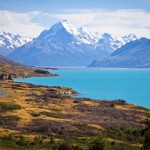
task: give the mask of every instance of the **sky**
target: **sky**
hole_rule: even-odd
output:
[[[18,34],[23,36],[36,37],[40,34],[41,31],[48,29],[54,24],[62,20],[67,20],[77,27],[84,27],[91,32],[99,32],[100,34],[105,33],[109,33],[115,36],[124,36],[130,34],[130,33],[135,34],[140,37],[145,37],[150,38],[150,0],[90,0],[23,0],[0,0],[0,27],[3,31],[12,33],[13,34]]]

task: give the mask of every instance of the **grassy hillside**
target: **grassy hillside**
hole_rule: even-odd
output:
[[[104,147],[102,148],[113,150],[124,150],[133,149],[138,150],[144,144],[144,134],[146,130],[145,122],[146,118],[149,114],[149,110],[145,108],[130,104],[127,104],[124,100],[108,101],[95,101],[85,98],[73,98],[72,95],[78,94],[70,88],[60,87],[55,87],[39,86],[31,84],[19,83],[14,83],[16,82],[5,80],[7,81],[0,81],[0,90],[7,91],[7,95],[0,97],[0,149],[36,149],[67,149],[65,150],[92,149],[97,142]],[[17,77],[39,76],[52,75],[50,74],[40,74],[39,69],[8,65],[1,64],[0,71],[2,73],[15,73]]]
[[[28,142],[33,141],[35,137],[42,138],[43,144],[36,147],[37,148],[43,147],[45,150],[44,145],[49,144],[48,148],[52,146],[48,141],[54,139],[57,146],[64,141],[68,142],[72,144],[77,145],[83,149],[88,149],[88,145],[90,140],[91,140],[99,135],[105,135],[108,139],[111,144],[112,149],[118,149],[124,144],[127,150],[130,147],[137,149],[142,146],[143,140],[142,132],[145,127],[144,122],[148,113],[148,110],[134,105],[128,104],[121,100],[115,101],[93,101],[89,99],[84,98],[73,98],[69,96],[76,93],[69,88],[52,87],[36,86],[31,84],[17,83],[6,81],[0,82],[0,87],[8,91],[9,94],[1,99],[0,106],[0,135],[10,135],[15,142],[20,138],[20,135],[23,135]],[[3,145],[2,141],[1,146],[9,147],[9,145]],[[17,144],[13,147],[15,148],[18,146]],[[32,147],[30,144],[28,147]],[[2,138],[0,141],[4,140]]]
[[[19,65],[15,66],[17,65],[6,64],[0,63],[0,74],[1,74],[3,73],[7,75],[11,74],[15,77],[23,77],[38,76],[54,76],[54,75],[50,73],[48,75],[48,71],[46,71],[43,69],[33,67],[19,66],[21,65],[17,66]],[[42,72],[43,73],[36,71],[38,70],[42,70]],[[46,72],[45,75],[43,72]]]

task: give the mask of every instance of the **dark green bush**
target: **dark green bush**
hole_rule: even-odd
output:
[[[29,141],[25,139],[25,137],[21,135],[20,136],[18,140],[17,140],[16,144],[20,146],[25,146],[29,145]]]
[[[148,116],[145,123],[146,127],[144,137],[144,142],[143,146],[144,150],[150,150],[150,119]]]
[[[37,73],[42,74],[49,74],[49,71],[45,70],[42,70],[38,69],[34,71]]]
[[[43,143],[43,138],[40,136],[35,136],[33,140],[33,144],[36,145],[42,145]]]
[[[72,145],[68,143],[64,142],[60,144],[58,148],[58,150],[73,150]]]
[[[10,111],[14,110],[21,109],[21,106],[16,104],[9,103],[5,102],[0,102],[0,112],[3,111]]]
[[[52,137],[50,137],[49,141],[50,139],[49,143],[51,144],[54,144],[55,143],[55,139]]]
[[[41,114],[47,116],[47,117],[58,118],[57,114],[56,113],[48,112],[43,111],[42,113],[41,111]]]
[[[150,150],[150,129],[145,132],[145,137],[143,146],[144,150]]]
[[[100,135],[102,136],[99,136],[91,141],[89,145],[89,150],[109,150],[109,144],[107,140],[104,136]]]
[[[13,140],[13,139],[12,135],[1,135],[0,138],[2,140]]]

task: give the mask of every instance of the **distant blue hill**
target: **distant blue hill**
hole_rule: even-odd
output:
[[[150,68],[150,39],[144,38],[140,38],[142,39],[136,40],[126,44],[111,54],[111,56],[101,59],[93,61],[89,66],[90,67],[99,67],[122,68]]]

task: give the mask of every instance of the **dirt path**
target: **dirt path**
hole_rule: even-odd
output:
[[[1,98],[7,95],[8,93],[8,91],[0,88],[0,98]]]

